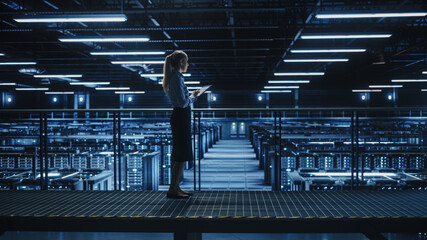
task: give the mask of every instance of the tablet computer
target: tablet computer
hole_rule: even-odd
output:
[[[213,85],[206,85],[208,86],[204,86],[201,88],[197,90],[199,90],[199,94],[196,96],[198,97],[203,94],[206,90],[212,86]]]

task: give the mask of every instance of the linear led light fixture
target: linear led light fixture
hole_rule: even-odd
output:
[[[403,87],[403,85],[369,85],[369,88],[399,88]]]
[[[68,84],[73,85],[108,85],[111,83],[109,82],[71,82]]]
[[[184,81],[184,84],[200,84],[200,81]],[[163,81],[159,81],[158,84],[163,84]]]
[[[427,92],[427,89],[421,89],[422,92]]]
[[[28,16],[18,17],[14,18],[15,21],[21,23],[41,23],[64,22],[123,22],[127,21],[126,15],[122,14],[101,14],[99,15],[46,15]]]
[[[352,92],[382,92],[382,90],[380,89],[356,89],[352,90]]]
[[[44,93],[48,95],[51,94],[51,95],[54,94],[52,95],[63,94],[74,94],[74,92],[46,92]]]
[[[0,56],[5,56],[5,54],[4,53],[0,53]]]
[[[392,82],[427,82],[427,79],[394,79],[392,80],[390,81]]]
[[[342,39],[361,38],[388,38],[392,36],[392,34],[342,34],[339,35],[305,35],[301,36],[301,39]]]
[[[154,51],[150,52],[138,51],[102,51],[104,52],[98,51],[100,52],[90,52],[91,55],[163,55],[166,53],[163,51]]]
[[[38,91],[43,90],[45,91],[50,89],[48,88],[15,88],[15,90],[22,91]]]
[[[202,87],[194,86],[190,86],[186,88],[189,90],[194,90],[199,89]]]
[[[322,19],[337,18],[375,18],[396,17],[422,17],[427,15],[427,13],[425,12],[408,12],[406,13],[359,13],[339,14],[316,14],[316,18]]]
[[[145,94],[145,91],[116,91],[115,94]]]
[[[297,89],[300,87],[298,86],[264,86],[265,89]]]
[[[98,90],[128,90],[131,88],[129,87],[98,87],[94,89]]]
[[[366,49],[294,49],[296,50],[291,50],[291,53],[347,53],[362,52],[366,52]]]
[[[146,42],[150,40],[147,36],[117,36],[101,37],[96,36],[92,37],[66,37],[58,38],[59,41],[64,42]]]
[[[164,61],[111,61],[112,64],[164,64]]]
[[[141,77],[163,77],[163,74],[140,74]],[[183,76],[188,77],[192,76],[191,75],[190,73],[184,73]]]
[[[422,74],[427,74],[427,71],[423,71]]]
[[[35,62],[0,62],[0,65],[34,65],[38,63]]]
[[[310,81],[308,80],[269,80],[268,83],[271,84],[277,83],[286,84],[299,84],[310,83]]]
[[[38,74],[34,74],[36,75],[32,75],[36,78],[81,78],[82,76],[82,74],[50,74],[52,75],[44,74],[42,75]]]
[[[0,83],[0,86],[12,86],[16,85],[16,83]]]
[[[323,76],[324,74],[324,72],[284,72],[280,73],[274,73],[274,76]]]
[[[291,90],[261,90],[262,93],[290,93],[293,91]]]
[[[285,59],[282,61],[287,62],[297,63],[306,62],[346,62],[350,59]]]

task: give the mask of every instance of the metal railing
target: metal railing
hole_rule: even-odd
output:
[[[281,154],[282,118],[285,119],[293,114],[293,117],[314,117],[314,113],[320,113],[316,117],[320,118],[330,116],[334,117],[339,115],[343,118],[351,118],[351,189],[359,189],[359,178],[353,175],[359,176],[359,171],[362,171],[362,177],[364,168],[362,160],[361,170],[359,170],[359,153],[359,134],[359,120],[363,113],[366,118],[369,114],[388,113],[384,117],[403,117],[418,118],[427,122],[427,107],[419,107],[387,108],[382,107],[380,108],[193,108],[193,150],[194,190],[196,190],[196,175],[198,175],[198,190],[201,191],[201,160],[202,156],[201,147],[201,118],[212,113],[213,118],[219,117],[217,113],[224,113],[224,118],[227,118],[227,113],[235,113],[234,118],[251,117],[251,113],[260,113],[260,119],[271,118],[274,123],[274,134],[273,143],[275,152],[274,163],[275,168],[274,173],[276,180],[272,190],[281,190]],[[117,187],[117,178],[121,180],[121,127],[122,113],[146,113],[150,112],[157,113],[162,113],[164,117],[168,117],[167,113],[173,110],[169,108],[138,108],[116,109],[110,109],[4,109],[0,110],[0,120],[17,113],[19,118],[26,114],[34,114],[39,115],[40,125],[39,133],[40,143],[39,147],[40,151],[40,186],[41,190],[48,190],[48,135],[47,130],[48,114],[59,113],[83,113],[104,112],[113,114],[113,137],[114,163],[118,162],[118,169],[116,169],[116,164],[114,164],[114,189],[121,189],[121,181],[118,181]],[[199,140],[197,145],[198,151],[198,171],[196,171],[196,133]],[[261,117],[262,113],[267,113],[267,116]],[[155,118],[157,118],[157,114],[154,114]],[[115,175],[118,170],[118,176]]]

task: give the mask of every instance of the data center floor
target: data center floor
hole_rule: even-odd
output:
[[[210,148],[201,161],[201,188],[204,190],[260,190],[271,191],[271,186],[265,185],[264,182],[264,171],[259,169],[259,162],[256,158],[254,150],[249,140],[247,139],[238,139],[224,140],[219,140],[212,148]],[[185,190],[194,190],[194,169],[184,170],[184,180],[181,185],[181,188]],[[160,190],[167,190],[169,185],[160,186]],[[197,178],[196,182],[198,185],[198,174],[196,174]],[[198,170],[198,166],[196,166],[196,170]]]

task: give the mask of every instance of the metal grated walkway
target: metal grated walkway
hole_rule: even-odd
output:
[[[122,216],[130,217],[139,216],[173,217],[177,216],[188,217],[196,216],[201,217],[274,217],[287,218],[324,217],[427,217],[427,191],[368,191],[312,192],[234,191],[209,191],[195,192],[191,198],[182,200],[167,199],[164,192],[150,191],[139,192],[97,191],[0,191],[0,215],[5,216],[85,216],[92,217],[97,216],[101,217]]]
[[[329,191],[303,192],[243,191],[207,191],[195,192],[191,198],[179,200],[165,198],[165,192],[159,191],[132,192],[120,191],[0,191],[0,234],[6,231],[36,231],[125,232],[174,232],[175,239],[201,239],[201,234],[210,232],[271,233],[353,233],[360,232],[372,239],[382,239],[380,232],[425,232],[427,224],[427,190],[409,191],[347,191],[333,192]]]

